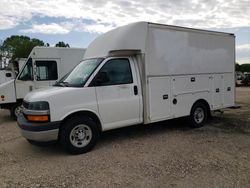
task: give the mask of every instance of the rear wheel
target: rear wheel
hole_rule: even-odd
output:
[[[201,127],[206,123],[208,115],[208,111],[207,107],[204,103],[200,102],[197,103],[196,102],[192,108],[190,116],[190,122],[192,127],[197,128]]]
[[[78,154],[85,153],[89,151],[94,147],[98,140],[100,134],[96,123],[91,119],[87,117],[83,117],[77,116],[67,120],[63,126],[60,131],[59,139],[62,146],[67,152],[74,154]]]

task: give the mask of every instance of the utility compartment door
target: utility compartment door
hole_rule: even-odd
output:
[[[170,77],[152,77],[148,79],[149,93],[149,107],[150,121],[153,122],[161,120],[168,119],[171,115],[170,100],[171,102],[170,95],[171,81]]]
[[[224,74],[223,92],[224,100],[223,100],[224,102],[224,107],[234,106],[235,92],[235,88],[234,83],[235,85],[234,73],[226,73],[228,74]]]
[[[213,109],[215,109],[223,107],[223,95],[222,97],[223,91],[223,75],[221,74],[217,74],[213,76],[213,85],[212,90],[213,96],[212,94],[213,98],[212,96],[213,104]]]

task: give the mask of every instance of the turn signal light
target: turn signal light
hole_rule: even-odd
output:
[[[27,115],[27,117],[28,121],[32,121],[43,122],[49,121],[49,119],[48,115]]]

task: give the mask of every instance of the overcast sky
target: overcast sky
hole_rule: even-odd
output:
[[[70,44],[71,47],[87,47],[90,42],[99,35],[109,30],[132,22],[141,21],[146,21],[205,29],[235,33],[236,37],[236,54],[237,62],[242,63],[250,63],[250,0],[146,0],[115,0],[111,1],[105,0],[13,0],[0,0],[0,41],[11,35],[26,35],[32,37],[38,38],[53,45],[59,41],[63,41]]]

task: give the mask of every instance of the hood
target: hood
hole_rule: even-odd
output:
[[[79,90],[79,88],[69,87],[45,87],[47,88],[43,88],[35,90],[29,93],[25,96],[24,100],[28,102],[43,101],[47,101],[51,98],[54,97],[62,95],[60,94],[65,94],[71,92],[75,90]]]

